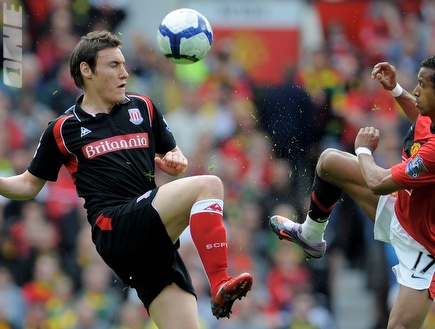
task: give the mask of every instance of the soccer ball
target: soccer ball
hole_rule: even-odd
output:
[[[170,12],[162,21],[158,29],[157,36],[157,43],[163,55],[174,63],[181,64],[187,64],[194,63],[205,57],[211,48],[213,37],[212,27],[206,18],[198,12],[192,9],[182,8]]]

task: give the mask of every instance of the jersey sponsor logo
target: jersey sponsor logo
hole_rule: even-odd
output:
[[[205,246],[207,250],[218,248],[228,248],[228,246],[227,242],[214,242],[216,243],[206,244],[206,246]]]
[[[84,127],[81,127],[81,137],[83,137],[92,132],[91,131],[91,130],[88,129]]]
[[[136,125],[138,125],[142,123],[143,122],[143,118],[138,108],[130,108],[132,109],[128,109],[129,114],[130,118],[130,122],[131,122]]]
[[[428,171],[424,164],[422,159],[418,153],[416,156],[409,161],[407,165],[405,170],[407,175],[408,175],[414,179],[418,178],[418,177],[421,173],[426,172]]]
[[[129,134],[116,136],[100,140],[86,145],[82,147],[82,151],[84,155],[87,159],[92,159],[105,154],[113,152],[122,150],[137,149],[144,149],[149,147],[148,133],[138,133],[136,134]]]

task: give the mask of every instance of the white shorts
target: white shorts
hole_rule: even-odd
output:
[[[392,271],[395,273],[397,282],[402,285],[417,290],[422,290],[429,289],[432,283],[435,271],[435,258],[431,256],[429,252],[419,243],[412,238],[403,228],[400,224],[394,211],[394,206],[396,199],[394,196],[389,195],[385,196],[381,196],[378,203],[376,214],[374,230],[374,239],[392,244],[400,264],[392,266]]]

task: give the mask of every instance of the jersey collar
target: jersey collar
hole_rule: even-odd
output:
[[[83,110],[80,105],[83,101],[84,95],[82,95],[77,98],[73,111],[75,115],[79,121],[85,121],[94,118],[98,117],[100,114],[94,115],[96,114],[91,114]],[[124,100],[120,103],[114,106],[115,109],[118,105],[122,105],[126,104],[130,102],[130,98],[126,96]]]

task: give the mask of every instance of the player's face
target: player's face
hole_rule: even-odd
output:
[[[435,87],[431,79],[431,78],[434,73],[432,69],[426,68],[421,68],[418,74],[418,83],[414,90],[414,95],[416,99],[416,106],[421,114],[435,118]]]
[[[107,106],[111,108],[117,103],[122,102],[125,98],[125,94],[126,80],[129,76],[125,66],[125,59],[120,49],[116,47],[104,49],[98,52],[95,70],[92,77],[93,83],[91,92],[96,93]]]

